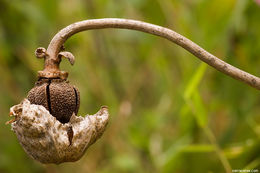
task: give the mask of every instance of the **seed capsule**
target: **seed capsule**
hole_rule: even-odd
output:
[[[61,79],[48,79],[42,78],[35,83],[35,87],[30,90],[27,97],[31,104],[41,105],[45,107],[50,113],[52,116],[56,117],[57,120],[64,124],[65,123],[69,122],[70,118],[74,112],[76,116],[77,115],[80,103],[80,94],[78,90],[73,86],[69,84],[67,80]]]

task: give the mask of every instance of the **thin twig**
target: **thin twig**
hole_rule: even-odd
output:
[[[165,38],[182,47],[209,65],[220,71],[257,89],[260,90],[260,78],[253,75],[237,68],[223,61],[205,50],[190,40],[179,34],[167,28],[148,23],[143,22],[135,20],[124,19],[110,18],[105,18],[103,19],[97,19],[87,20],[75,23],[68,26],[57,33],[51,41],[46,52],[45,63],[45,72],[52,72],[59,71],[59,66],[60,60],[58,55],[62,46],[67,39],[74,34],[82,31],[95,29],[112,28],[118,28],[125,29],[136,30],[148,33],[159,36]]]

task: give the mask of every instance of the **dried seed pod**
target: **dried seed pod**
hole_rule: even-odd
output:
[[[27,97],[29,101],[33,104],[40,105],[44,106],[50,113],[52,115],[58,120],[62,123],[68,123],[73,113],[77,115],[80,103],[80,95],[78,90],[73,86],[69,84],[66,80],[60,79],[39,79],[41,80],[37,81],[34,88],[30,90]]]
[[[59,69],[59,65],[62,58],[67,58],[72,65],[75,63],[75,57],[70,52],[64,51],[64,46],[59,46],[56,50],[58,53],[56,57],[50,56],[50,52],[44,48],[40,47],[35,52],[36,57],[43,58],[45,63],[43,71],[38,71],[38,80],[35,85],[35,87],[30,90],[26,99],[18,105],[14,106],[10,109],[10,116],[14,116],[14,119],[7,122],[7,125],[11,123],[13,132],[14,130],[20,143],[26,152],[28,154],[33,158],[43,163],[54,163],[58,164],[64,162],[69,162],[76,161],[82,157],[87,148],[97,140],[103,133],[107,124],[109,115],[106,107],[102,107],[99,112],[92,116],[81,117],[77,115],[80,103],[80,95],[78,90],[67,82],[68,73]]]
[[[14,106],[10,109],[10,115],[15,117],[11,124],[12,129],[15,133],[20,143],[28,155],[42,163],[53,163],[58,164],[64,162],[70,162],[79,160],[83,155],[89,146],[93,144],[103,133],[108,122],[109,115],[107,107],[103,107],[94,115],[88,115],[84,117],[72,115],[72,116],[69,122],[64,124],[59,122],[56,118],[51,115],[43,106],[39,105],[32,104],[26,99],[21,103]]]

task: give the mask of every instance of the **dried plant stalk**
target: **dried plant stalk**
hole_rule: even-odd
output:
[[[69,37],[79,32],[87,30],[99,29],[108,28],[118,28],[125,29],[136,30],[148,33],[159,36],[165,38],[174,43],[182,47],[209,65],[213,67],[219,71],[233,78],[241,81],[259,90],[260,90],[260,78],[253,75],[231,65],[211,54],[205,50],[195,43],[178,33],[170,29],[160,26],[140,21],[135,20],[112,18],[105,18],[103,19],[95,19],[82,21],[74,23],[66,27],[57,33],[51,41],[46,51],[45,64],[45,69],[39,73],[48,77],[49,76],[62,75],[59,69],[59,63],[60,61],[59,54],[63,44]]]

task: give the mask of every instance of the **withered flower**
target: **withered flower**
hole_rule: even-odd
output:
[[[67,82],[68,72],[60,71],[59,67],[62,57],[67,58],[73,65],[75,60],[74,56],[69,52],[64,51],[63,44],[72,35],[85,30],[107,28],[118,28],[136,30],[148,33],[162,37],[182,47],[204,62],[225,74],[233,78],[243,82],[256,89],[260,90],[260,78],[244,71],[229,64],[211,54],[190,40],[170,29],[152,24],[134,20],[109,18],[97,19],[87,20],[71,24],[57,33],[51,41],[46,51],[44,48],[38,48],[35,53],[38,58],[44,58],[45,62],[44,70],[38,72],[38,80],[33,88],[28,95],[28,100],[26,99],[21,103],[11,108],[10,115],[15,118],[7,123],[12,123],[12,129],[16,134],[21,144],[27,153],[35,159],[43,163],[59,163],[78,160],[84,153],[88,147],[98,139],[103,133],[109,118],[107,107],[102,107],[100,111],[94,115],[84,117],[86,118],[76,116],[79,108],[80,100],[80,95],[78,90]]]
[[[29,92],[27,98],[23,100],[20,104],[13,106],[10,110],[10,116],[14,116],[14,119],[10,121],[12,129],[15,133],[20,143],[28,155],[42,163],[53,163],[58,164],[64,162],[69,162],[76,161],[81,158],[89,146],[95,142],[103,133],[108,122],[109,115],[107,107],[103,106],[95,115],[87,115],[86,117],[76,116],[78,112],[80,103],[80,94],[77,88],[69,84],[67,80],[68,74],[69,73],[59,70],[59,65],[62,57],[69,59],[70,63],[74,65],[74,56],[68,52],[60,52],[56,59],[54,61],[50,59],[44,48],[38,48],[35,53],[38,58],[45,58],[45,69],[38,72],[38,79],[34,87]]]

